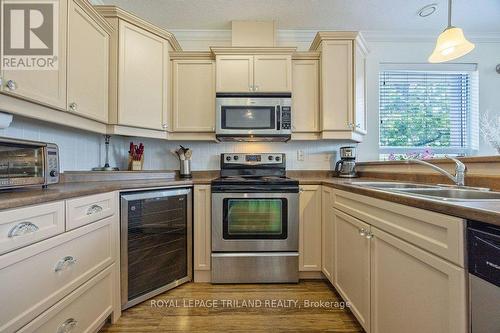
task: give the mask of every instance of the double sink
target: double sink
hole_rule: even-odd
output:
[[[351,182],[352,185],[400,194],[404,194],[412,196],[423,197],[431,199],[446,201],[500,201],[500,192],[494,192],[487,189],[482,189],[466,187],[462,187],[442,185],[431,185],[411,183],[393,182],[363,182]]]

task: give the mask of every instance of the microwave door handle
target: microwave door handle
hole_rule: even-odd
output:
[[[276,129],[279,130],[281,129],[281,112],[280,108],[281,109],[279,105],[277,106],[276,107]]]

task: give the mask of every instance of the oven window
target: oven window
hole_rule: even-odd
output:
[[[232,199],[228,198],[223,201],[224,218],[223,223],[223,233],[224,239],[287,239],[287,200],[283,198],[254,198],[248,199],[244,198]]]
[[[0,146],[0,179],[19,178],[35,178],[43,181],[44,173],[44,159],[43,148],[29,147],[24,147],[4,145],[5,146]]]
[[[246,129],[250,130],[255,129],[273,129],[276,127],[275,122],[275,107],[261,106],[221,106],[221,127],[224,129]]]

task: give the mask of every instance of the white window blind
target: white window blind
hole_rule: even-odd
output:
[[[471,73],[454,71],[388,70],[383,70],[379,75],[380,148],[382,153],[398,153],[416,149],[428,147],[437,152],[462,154],[471,148],[471,105]]]

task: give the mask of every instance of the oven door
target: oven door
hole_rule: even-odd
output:
[[[41,145],[37,145],[26,142],[5,139],[1,139],[0,146],[0,188],[10,188],[34,185],[45,185],[45,147]]]
[[[225,252],[294,251],[298,251],[298,193],[212,193],[212,251],[217,252]]]

